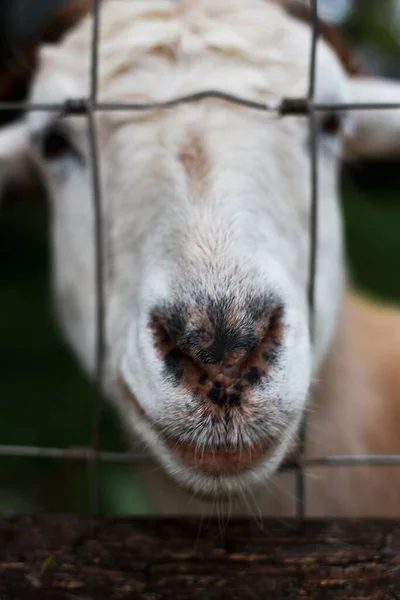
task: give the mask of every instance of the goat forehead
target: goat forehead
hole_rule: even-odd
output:
[[[264,99],[266,94],[277,97],[289,94],[303,94],[306,90],[309,63],[310,31],[308,27],[290,17],[278,6],[264,0],[221,0],[217,3],[208,0],[171,2],[113,0],[105,3],[102,9],[99,56],[99,94],[103,100],[159,100],[169,96],[196,91],[200,88],[220,88],[236,93],[246,92]],[[50,61],[53,67],[72,70],[82,86],[87,88],[90,57],[91,21],[88,17],[67,37]]]
[[[118,129],[113,136],[109,136],[109,146],[104,155],[104,170],[107,174],[108,187],[115,203],[117,189],[119,201],[129,211],[138,206],[131,214],[147,222],[151,213],[154,224],[160,221],[164,228],[196,240],[213,238],[218,246],[221,232],[237,231],[235,235],[241,235],[249,219],[251,232],[258,228],[259,221],[269,215],[275,222],[286,221],[289,213],[295,221],[297,212],[308,205],[309,195],[308,156],[304,151],[306,122],[302,119],[278,119],[266,113],[248,112],[243,108],[210,104],[206,107],[198,106],[183,107],[168,114],[160,115],[153,121],[134,122]],[[114,209],[114,217],[125,220],[125,208],[117,216]],[[187,123],[182,119],[181,109],[190,118]],[[242,222],[239,228],[235,225],[238,219]],[[254,224],[254,210],[258,216]],[[146,202],[144,211],[143,197]]]
[[[246,108],[233,106],[228,103],[211,100],[203,105],[181,106],[168,112],[126,117],[122,125],[115,129],[114,135],[108,135],[103,147],[110,146],[109,159],[123,168],[127,161],[141,170],[144,162],[157,163],[157,169],[164,167],[168,172],[173,173],[172,164],[176,165],[187,177],[201,186],[211,175],[213,179],[220,173],[229,171],[229,176],[238,179],[241,174],[252,176],[256,181],[266,167],[266,162],[272,163],[289,161],[294,169],[297,164],[303,168],[304,154],[304,145],[306,141],[307,121],[303,117],[286,119],[264,111],[250,111]]]

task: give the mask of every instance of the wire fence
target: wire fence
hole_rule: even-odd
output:
[[[94,0],[91,51],[90,92],[88,98],[70,99],[59,103],[0,102],[0,110],[51,111],[67,114],[83,115],[87,118],[92,165],[92,179],[93,207],[95,219],[95,255],[96,259],[95,278],[96,294],[96,375],[100,391],[104,380],[106,303],[103,269],[104,253],[100,169],[95,116],[98,111],[150,111],[173,108],[183,104],[193,103],[210,98],[218,99],[255,110],[272,112],[282,117],[289,115],[303,115],[308,117],[311,143],[311,186],[309,231],[310,237],[308,298],[310,339],[313,344],[315,336],[315,305],[318,252],[317,244],[319,203],[318,198],[318,153],[317,114],[324,111],[357,110],[400,110],[400,102],[382,103],[315,103],[316,61],[319,29],[317,0],[311,0],[312,20],[312,38],[309,68],[308,94],[303,98],[283,98],[280,102],[263,103],[217,90],[207,90],[171,99],[164,102],[134,103],[119,102],[106,103],[98,101],[99,33],[101,0]],[[101,421],[103,400],[102,394],[98,392],[93,417],[93,428],[90,446],[83,448],[54,448],[0,445],[0,456],[57,459],[86,462],[89,467],[89,488],[91,513],[96,514],[99,509],[99,462],[142,465],[154,462],[148,455],[137,453],[106,452],[101,450]],[[296,458],[282,465],[281,471],[295,471],[297,479],[296,504],[298,517],[305,517],[307,510],[305,476],[307,468],[322,466],[336,467],[345,466],[400,466],[400,455],[334,455],[316,458],[306,458],[304,453],[307,430],[307,424],[305,418],[301,427],[300,441]]]

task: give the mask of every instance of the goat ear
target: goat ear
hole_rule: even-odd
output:
[[[94,3],[93,0],[70,0],[64,3],[51,15],[51,19],[47,23],[42,35],[41,41],[47,43],[57,43],[63,35],[73,27],[84,17],[92,11]]]
[[[24,122],[18,123],[6,126],[0,129],[0,204],[7,188],[12,185],[14,189],[28,192],[36,187],[41,181],[41,175],[40,170],[34,158],[30,149],[28,134],[28,125]]]
[[[381,159],[400,157],[400,108],[398,109],[377,109],[371,110],[365,109],[349,111],[348,122],[345,133],[344,148],[344,154],[346,158]],[[354,103],[400,103],[400,82],[393,81],[376,77],[355,77],[349,79],[349,102]]]
[[[59,2],[48,2],[48,13],[47,18],[35,20],[30,28],[32,40],[26,46],[16,47],[12,57],[8,60],[7,65],[3,65],[0,69],[0,100],[7,99],[12,90],[29,81],[32,73],[36,69],[38,51],[42,44],[55,44],[82,19],[91,12],[93,5],[93,0],[68,0],[60,4]],[[14,29],[12,22],[9,26]]]

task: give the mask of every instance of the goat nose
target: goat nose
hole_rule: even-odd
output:
[[[239,370],[245,361],[246,357],[257,347],[260,337],[255,322],[248,322],[245,327],[232,323],[228,316],[223,320],[214,324],[207,320],[198,325],[189,326],[183,336],[177,340],[177,346],[211,377],[221,374],[230,375]],[[259,328],[264,328],[264,323],[259,323]]]
[[[197,383],[203,384],[207,382],[219,389],[226,389],[244,378],[249,385],[256,383],[276,358],[281,343],[282,331],[282,306],[260,299],[246,303],[244,307],[225,300],[210,302],[206,304],[192,304],[165,307],[154,311],[150,324],[155,336],[156,347],[160,350],[165,361],[165,368],[180,379],[186,375],[193,382],[197,375]]]

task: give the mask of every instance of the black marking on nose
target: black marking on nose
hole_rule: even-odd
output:
[[[179,384],[181,380],[183,375],[182,358],[182,354],[180,350],[176,348],[171,350],[166,354],[164,364],[167,375],[173,379],[175,386]]]
[[[239,393],[235,393],[228,391],[218,382],[214,382],[210,390],[207,395],[210,401],[215,405],[221,407],[237,407],[241,405],[242,401],[240,390]]]
[[[261,376],[258,368],[254,366],[250,367],[248,371],[244,375],[246,379],[251,386],[255,386],[256,385],[260,382],[261,378]]]
[[[232,407],[234,406],[237,407],[241,406],[242,402],[241,397],[239,394],[229,394],[228,399],[228,405]]]
[[[242,298],[239,304],[234,298],[226,297],[217,299],[204,296],[195,298],[192,304],[180,301],[158,307],[152,315],[151,326],[155,334],[156,346],[164,361],[164,376],[176,386],[184,384],[197,394],[203,394],[210,401],[219,406],[238,406],[246,388],[259,385],[269,367],[278,361],[283,347],[281,338],[283,308],[268,297],[248,298],[247,302]],[[234,380],[228,389],[218,381],[212,382],[216,369],[207,369],[205,365],[217,365],[222,363],[221,373]]]
[[[186,305],[182,303],[175,303],[172,308],[165,308],[161,311],[161,315],[165,324],[166,329],[170,337],[175,343],[179,341],[184,335],[187,327],[187,317],[188,309]]]
[[[258,340],[255,330],[255,324],[251,322],[248,326],[246,331],[240,331],[238,328],[227,325],[225,320],[225,323],[221,323],[216,326],[214,330],[214,336],[213,343],[209,346],[196,351],[196,346],[192,347],[192,350],[195,354],[198,360],[204,364],[213,365],[223,362],[226,356],[232,352],[238,350],[249,352],[256,348]]]
[[[275,339],[272,343],[270,347],[263,353],[263,359],[268,363],[271,365],[275,363],[279,357],[280,352],[281,350],[282,344],[279,340]]]
[[[208,397],[213,403],[218,405],[223,403],[223,399],[224,391],[220,382],[214,382],[212,386],[212,387],[208,393]]]

